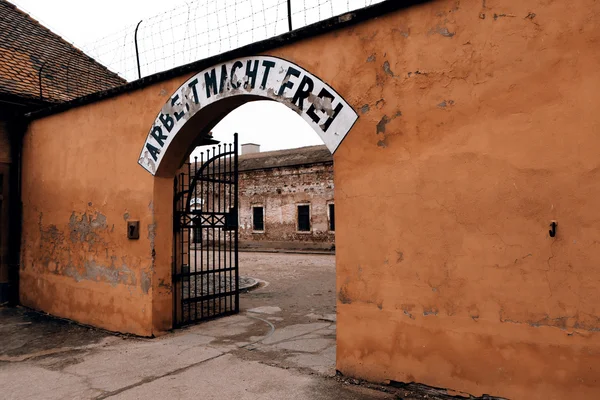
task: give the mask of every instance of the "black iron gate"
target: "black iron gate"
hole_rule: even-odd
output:
[[[176,327],[212,318],[233,314],[239,312],[238,245],[238,141],[236,133],[233,144],[221,144],[205,151],[191,163],[184,165],[184,171],[175,178],[174,218],[174,254],[173,273],[174,323]]]

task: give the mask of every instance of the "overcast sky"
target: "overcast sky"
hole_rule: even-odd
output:
[[[206,4],[218,4],[222,7],[227,0],[170,0],[113,0],[93,1],[71,0],[8,0],[30,14],[44,25],[78,47],[87,51],[96,43],[114,43],[115,38],[126,37],[140,20],[157,21],[156,16],[168,15],[173,18],[162,18],[171,24],[167,26],[169,35],[160,34],[142,23],[139,36],[145,41],[139,45],[145,55],[159,48],[159,40],[166,36],[177,42],[185,33],[179,26],[178,18],[190,18],[190,13],[167,12],[174,9],[199,10]],[[213,133],[216,138],[223,141],[231,141],[233,132],[239,132],[241,143],[253,142],[261,145],[261,151],[292,148],[323,143],[321,139],[300,116],[280,103],[262,101],[247,104],[233,111],[214,128]],[[228,19],[231,29],[237,29],[240,33],[228,41],[219,41],[217,46],[203,48],[207,53],[192,53],[200,59],[211,53],[221,52],[246,43],[284,32],[287,28],[285,21],[285,0],[247,0],[246,9],[240,8],[234,14],[241,23],[232,25]],[[382,0],[293,0],[294,26],[301,25],[344,12],[348,6],[356,8]],[[118,49],[109,48],[111,59],[93,55],[106,65],[130,80],[135,79],[137,74],[130,49],[121,50],[127,54],[127,60],[121,55],[117,55]],[[153,61],[149,56],[143,62],[143,76],[189,62],[196,59],[175,59],[170,53],[154,57],[163,61]],[[220,30],[210,27],[211,33],[217,32],[219,38],[231,36],[222,14],[219,23]],[[204,35],[199,35],[194,43],[188,40],[187,46],[196,46]],[[115,57],[121,57],[121,64],[110,64]],[[310,11],[300,14],[297,7],[306,7]],[[261,7],[267,8],[268,13],[255,13]],[[252,31],[252,22],[261,28]],[[249,19],[251,7],[256,16]],[[244,2],[237,0],[231,4],[239,4]],[[191,16],[202,14],[197,11]],[[186,50],[184,54],[193,54]]]

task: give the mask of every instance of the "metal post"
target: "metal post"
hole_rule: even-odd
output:
[[[239,206],[238,183],[238,135],[237,131],[234,135],[234,206],[236,211],[235,216],[236,220],[234,234],[234,258],[235,288],[235,307],[234,312],[238,313],[240,308],[239,289],[239,259],[238,255],[239,247],[238,239],[239,227],[238,220],[239,222]]]
[[[178,212],[178,202],[179,188],[177,174],[174,180],[173,212],[173,249],[171,283],[173,296],[173,319],[172,323],[173,327],[178,327],[180,323],[177,312],[178,308],[178,304],[180,300],[177,295],[178,286],[178,280],[177,263],[179,258],[177,253],[178,245],[178,237],[179,229],[177,221],[179,217]]]
[[[287,0],[288,18],[289,31],[291,31],[293,30],[292,23],[291,4],[291,0]]]
[[[134,40],[135,42],[136,55],[138,71],[138,76],[140,80],[141,78],[141,71],[139,55],[138,44],[137,36],[139,27],[143,20],[141,20],[137,25],[136,27]]]

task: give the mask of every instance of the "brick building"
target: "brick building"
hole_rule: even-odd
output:
[[[242,145],[242,154],[239,159],[239,179],[240,247],[250,249],[334,250],[335,246],[335,214],[334,201],[333,158],[330,151],[324,145],[261,153],[257,144]]]
[[[97,62],[45,27],[12,4],[4,0],[0,0],[0,304],[8,299],[9,290],[9,282],[17,283],[18,275],[18,254],[20,223],[16,209],[20,203],[20,171],[21,143],[25,128],[21,118],[27,113],[46,108],[83,96],[125,84],[126,81]]]

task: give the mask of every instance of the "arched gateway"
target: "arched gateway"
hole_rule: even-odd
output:
[[[214,124],[227,112],[245,102],[256,100],[272,100],[280,102],[297,112],[319,135],[333,154],[358,118],[357,114],[352,108],[336,91],[314,75],[292,62],[279,58],[267,56],[258,56],[236,59],[207,69],[194,75],[178,88],[165,104],[151,128],[141,151],[138,163],[149,172],[154,175],[160,174],[162,161],[178,134],[191,119],[199,118],[198,125],[202,131],[206,131],[206,127]],[[197,140],[199,129],[190,133],[188,140]],[[226,104],[217,106],[221,102]],[[185,140],[181,140],[184,147]]]
[[[299,114],[321,137],[331,152],[335,151],[358,118],[357,113],[335,90],[314,75],[290,61],[270,56],[258,56],[236,59],[206,69],[192,76],[171,95],[160,111],[151,127],[141,150],[138,162],[145,170],[156,176],[173,177],[174,168],[178,171],[174,185],[172,297],[173,295],[173,326],[180,326],[207,319],[239,312],[238,261],[238,216],[237,135],[234,145],[207,151],[207,157],[194,165],[186,164],[186,158],[197,144],[201,144],[206,132],[232,109],[246,102],[264,99],[281,102]],[[198,205],[191,207],[192,200],[199,200]]]

